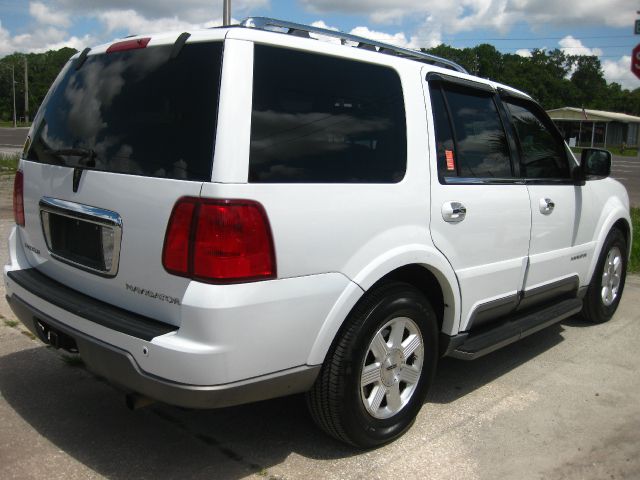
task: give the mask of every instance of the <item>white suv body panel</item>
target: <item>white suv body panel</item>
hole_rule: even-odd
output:
[[[85,171],[79,193],[72,194],[72,169],[24,161],[26,228],[15,227],[10,238],[10,264],[3,269],[8,296],[14,295],[79,332],[126,351],[145,374],[179,383],[200,386],[231,384],[321,364],[350,311],[365,292],[392,271],[416,264],[433,273],[443,292],[442,333],[451,336],[465,331],[476,307],[577,273],[581,287],[588,285],[607,233],[618,219],[630,224],[628,199],[623,187],[611,178],[568,189],[559,196],[549,188],[520,185],[440,185],[438,177],[434,131],[426,74],[431,71],[503,88],[493,82],[388,55],[259,30],[237,28],[194,32],[188,42],[225,39],[215,150],[211,182],[189,182],[92,171]],[[402,86],[406,117],[407,163],[405,177],[396,184],[288,184],[248,183],[253,77],[254,43],[266,44],[386,66],[396,70]],[[273,237],[278,277],[273,280],[231,285],[211,285],[168,274],[161,264],[162,244],[172,206],[180,196],[256,200],[267,213]],[[56,261],[49,256],[39,223],[38,199],[44,195],[112,210],[123,215],[124,232],[120,271],[115,278],[105,279]],[[9,272],[35,268],[64,285],[103,301],[178,327],[176,331],[145,341],[101,326],[47,303],[9,279]],[[560,225],[545,225],[534,208],[540,197],[559,197]],[[459,200],[469,209],[466,221],[456,224],[442,222],[442,204]],[[126,283],[180,298],[179,306],[127,291]],[[180,32],[152,37],[151,45],[172,43]],[[561,262],[584,251],[588,256],[569,269]],[[581,220],[568,230],[576,203],[582,206]],[[91,55],[105,52],[107,45],[92,50]],[[532,216],[534,236],[530,247]]]

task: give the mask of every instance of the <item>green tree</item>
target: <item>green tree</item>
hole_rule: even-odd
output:
[[[25,117],[24,98],[25,87],[24,78],[24,62],[26,57],[28,66],[29,108],[29,116],[33,118],[49,88],[64,65],[77,51],[72,48],[65,47],[61,49],[38,54],[25,54],[15,53],[0,59],[0,120],[10,120],[13,116],[13,99],[11,87],[11,67],[14,66],[16,86],[16,109],[18,118]]]

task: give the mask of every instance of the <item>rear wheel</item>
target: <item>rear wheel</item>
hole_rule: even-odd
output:
[[[620,230],[614,229],[609,234],[606,239],[584,301],[582,314],[585,319],[594,323],[602,323],[608,321],[616,311],[624,288],[627,264],[627,246],[625,237]]]
[[[315,422],[324,430],[335,438],[359,447],[368,448],[389,442],[401,435],[410,427],[422,405],[434,374],[437,361],[437,343],[438,333],[436,316],[427,299],[417,290],[408,284],[393,281],[366,294],[350,315],[342,332],[330,350],[315,385],[307,395],[307,403]]]

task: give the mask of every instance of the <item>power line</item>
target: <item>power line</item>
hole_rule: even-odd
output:
[[[559,40],[564,39],[570,36],[576,40],[602,38],[633,38],[633,35],[604,35],[582,36],[564,35],[566,36],[550,37],[509,37],[483,38],[479,37],[475,38],[471,37],[442,37],[445,39],[460,41],[516,41],[539,40]]]
[[[574,46],[566,47],[562,46],[554,47],[562,50],[571,49],[588,49],[592,50],[597,49],[620,48],[632,48],[636,45],[629,44],[631,45],[619,45],[597,46],[588,46],[584,45],[580,46]],[[509,49],[528,49],[541,48],[538,46],[523,46],[515,47],[509,46],[511,47],[503,47]]]

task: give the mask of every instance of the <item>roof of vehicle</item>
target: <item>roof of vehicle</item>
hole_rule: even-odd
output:
[[[188,30],[188,43],[203,41],[220,40],[247,36],[251,39],[264,38],[260,33],[270,36],[276,33],[282,42],[284,37],[288,38],[287,44],[293,43],[322,40],[326,43],[331,43],[334,47],[350,49],[350,55],[355,56],[355,49],[364,57],[372,54],[406,60],[418,63],[442,74],[457,77],[491,86],[494,90],[500,88],[522,96],[529,97],[528,95],[509,86],[469,74],[462,66],[450,60],[420,51],[397,46],[374,40],[333,30],[264,17],[249,17],[239,24],[217,27]],[[105,53],[108,47],[115,42],[150,37],[149,46],[173,44],[185,32],[177,31],[171,31],[146,35],[134,35],[92,48],[89,55]]]

